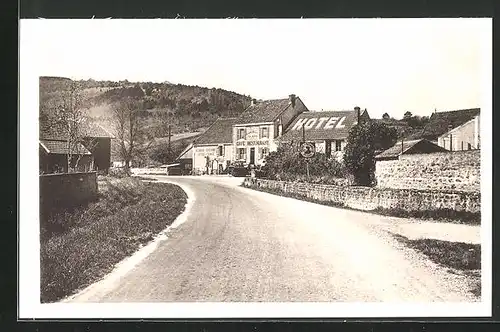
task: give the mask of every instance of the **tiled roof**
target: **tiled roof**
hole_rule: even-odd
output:
[[[51,140],[66,140],[68,136],[66,127],[63,123],[59,122],[54,122],[44,121],[40,119],[39,129],[39,133],[40,139]],[[103,127],[89,119],[86,119],[80,126],[80,130],[82,131],[82,135],[86,137],[105,138],[113,138],[114,136],[103,128]]]
[[[467,109],[444,112],[437,112],[432,114],[429,120],[429,122],[424,128],[422,135],[424,138],[432,140],[436,139],[450,130],[459,126],[471,120],[476,116],[480,114],[480,108],[476,108],[472,109]]]
[[[402,145],[400,140],[395,145],[379,154],[374,159],[386,159],[395,158],[403,154],[408,153],[412,150],[418,148],[418,152],[432,152],[447,151],[447,150],[425,139],[419,139],[415,140],[411,140],[405,141],[404,139]]]
[[[239,123],[237,118],[219,118],[202,134],[195,139],[195,144],[215,144],[232,143],[232,125]]]
[[[314,111],[304,112],[298,115],[293,122],[289,125],[281,139],[286,141],[291,140],[302,140],[302,124],[306,123],[305,132],[305,136],[306,140],[344,139],[347,138],[350,129],[357,124],[357,112],[353,110],[346,111]],[[306,127],[309,122],[310,128]],[[309,120],[313,118],[317,120]]]
[[[238,124],[244,124],[264,122],[271,122],[283,111],[291,104],[289,98],[284,99],[268,100],[263,101],[259,101],[254,105],[249,106],[238,118]]]
[[[45,151],[50,154],[68,154],[68,145],[67,141],[61,141],[43,140],[39,140],[40,143]],[[77,154],[83,155],[89,155],[92,153],[86,149],[81,143],[78,143],[77,150],[79,153]],[[73,154],[76,154],[74,151]]]

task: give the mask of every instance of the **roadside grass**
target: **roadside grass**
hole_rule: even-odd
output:
[[[239,186],[246,188],[277,195],[314,203],[322,205],[346,209],[379,215],[403,218],[411,218],[442,222],[463,224],[472,225],[480,225],[481,215],[480,213],[474,213],[463,211],[457,211],[449,209],[439,209],[428,211],[408,211],[401,209],[395,209],[377,208],[373,210],[363,210],[350,207],[342,203],[330,201],[322,201],[298,194],[292,193],[285,193],[278,189],[265,188],[254,185],[248,186],[242,184]]]
[[[445,267],[462,271],[469,271],[481,269],[481,244],[472,244],[460,242],[453,242],[434,239],[410,239],[399,234],[390,234],[399,241],[403,243],[407,246],[420,252],[428,256],[430,260]]]
[[[188,198],[179,186],[165,183],[146,183],[133,177],[119,178],[104,177],[99,179],[99,200],[71,211],[60,211],[41,223],[40,241],[41,245],[40,259],[41,273],[41,302],[54,302],[74,293],[100,279],[114,268],[116,264],[149,242],[160,232],[173,222],[184,209]]]
[[[420,211],[409,211],[402,209],[392,209],[378,208],[370,212],[382,215],[405,218],[428,219],[456,223],[472,225],[481,225],[481,214],[465,211],[458,211],[451,209],[443,209]]]
[[[394,238],[408,247],[418,251],[427,256],[430,260],[439,265],[448,268],[450,273],[465,275],[469,281],[468,290],[477,297],[481,297],[481,245],[458,242],[454,242],[431,239],[410,239],[404,236],[394,233],[390,233]]]

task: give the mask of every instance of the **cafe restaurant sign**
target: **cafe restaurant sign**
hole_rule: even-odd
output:
[[[236,144],[238,146],[267,146],[269,145],[269,141],[267,140],[254,140],[250,141],[237,141]]]

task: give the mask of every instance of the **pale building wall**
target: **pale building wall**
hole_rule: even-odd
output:
[[[448,150],[458,151],[465,150],[469,150],[469,143],[470,145],[470,149],[479,149],[479,116],[463,125],[456,128],[443,135],[438,138],[438,145],[447,149]],[[450,146],[450,138],[452,142]]]
[[[193,174],[199,174],[205,172],[207,163],[206,157],[208,156],[210,161],[209,165],[210,165],[209,169],[217,172],[221,164],[224,171],[227,167],[227,162],[231,163],[234,159],[233,158],[233,148],[232,144],[222,144],[223,148],[223,155],[221,156],[218,155],[218,145],[206,145],[193,147]]]
[[[275,125],[271,124],[264,124],[260,125],[256,124],[254,125],[237,125],[233,127],[234,156],[234,160],[240,160],[239,149],[244,149],[245,153],[243,159],[246,163],[250,163],[251,148],[255,148],[255,165],[261,165],[264,159],[263,156],[263,149],[267,149],[268,152],[275,151],[277,147],[274,141],[274,137]],[[245,137],[238,139],[238,129],[242,128],[245,128]],[[268,133],[267,137],[261,137],[261,128],[267,128]]]

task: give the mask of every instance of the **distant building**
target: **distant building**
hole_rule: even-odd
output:
[[[437,152],[441,152],[448,151],[444,148],[439,146],[428,140],[424,139],[418,139],[416,140],[400,141],[390,148],[375,156],[375,161],[397,160],[401,155],[406,154],[416,154]]]
[[[480,108],[467,109],[444,112],[439,112],[433,113],[429,120],[429,122],[424,128],[422,136],[434,142],[445,149],[454,151],[476,149],[480,149]]]
[[[40,161],[40,171],[45,173],[64,172],[68,171],[67,157],[70,151],[74,155],[73,160],[78,163],[78,170],[83,171],[88,171],[92,170],[107,173],[109,169],[111,161],[111,140],[114,136],[105,129],[91,120],[87,119],[79,125],[80,135],[81,139],[71,150],[68,145],[68,129],[61,123],[53,123],[46,119],[41,119],[39,129]]]
[[[329,156],[333,156],[339,160],[342,156],[346,145],[347,139],[350,129],[358,123],[358,116],[360,121],[370,120],[368,112],[357,107],[353,110],[341,111],[314,111],[304,112],[298,115],[287,129],[281,140],[284,142],[300,142],[305,135],[305,140],[315,142],[317,152],[324,153]]]
[[[39,140],[39,170],[41,174],[64,173],[68,173],[68,153],[69,149],[67,141],[57,140]],[[94,169],[94,158],[89,150],[84,147],[81,143],[76,143],[73,149],[70,164],[80,172],[87,172]]]
[[[237,118],[220,118],[215,121],[205,132],[195,139],[192,149],[192,152],[188,152],[192,155],[192,160],[193,172],[196,174],[202,174],[206,173],[211,174],[219,174],[225,171],[233,159],[233,148],[232,131],[233,125],[237,122]]]

